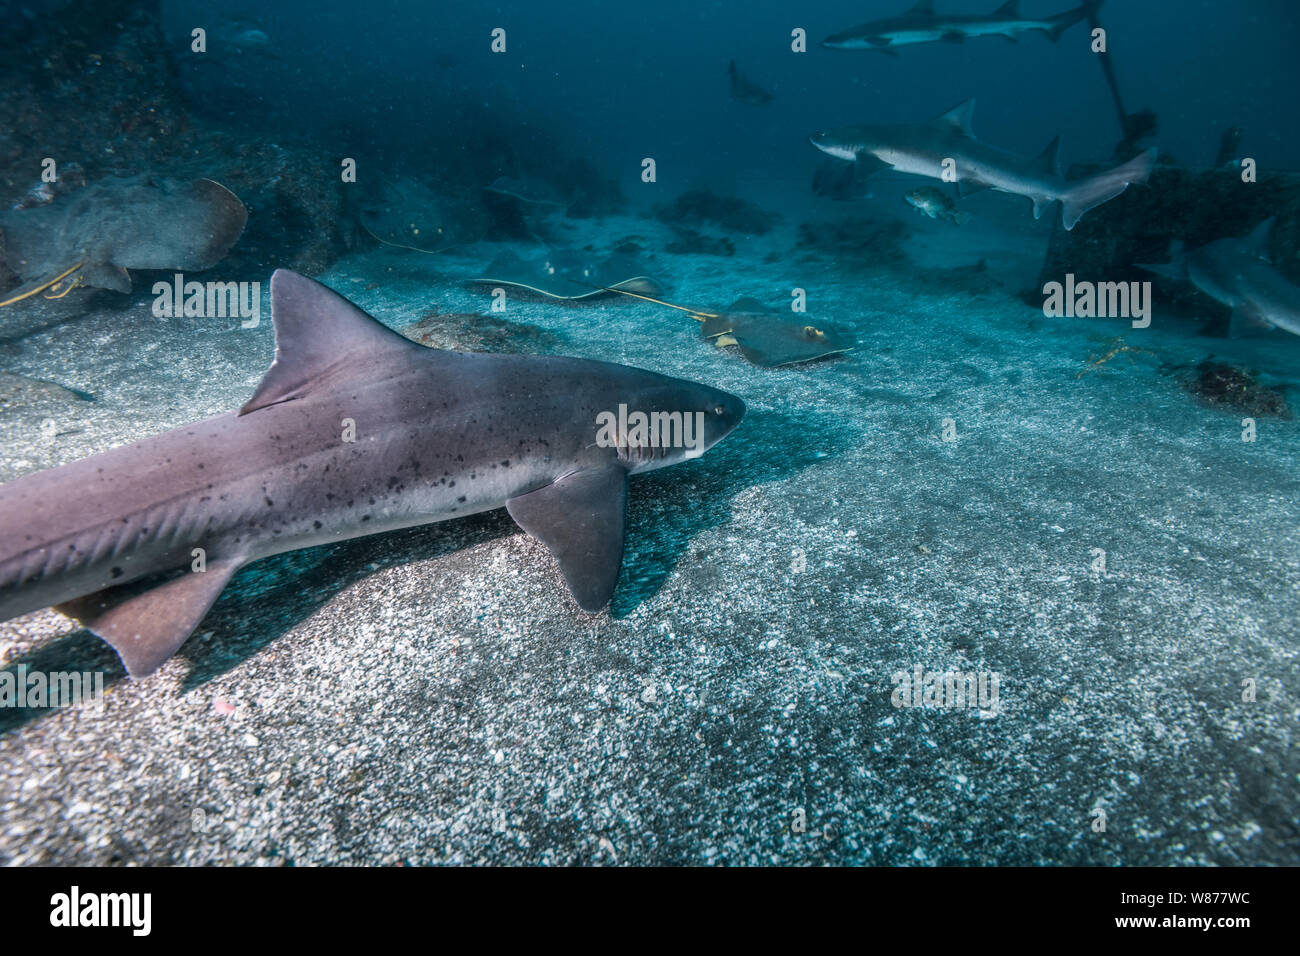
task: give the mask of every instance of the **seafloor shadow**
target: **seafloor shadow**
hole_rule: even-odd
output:
[[[688,555],[690,540],[703,531],[728,522],[734,497],[746,488],[787,478],[820,460],[832,457],[859,438],[859,432],[837,417],[807,413],[792,414],[766,411],[749,413],[735,432],[697,462],[656,472],[632,483],[623,571],[609,611],[616,617],[625,616],[660,589],[675,567]],[[706,551],[690,552],[690,561],[704,562],[710,558]]]
[[[730,516],[732,499],[745,488],[785,478],[823,458],[831,457],[855,435],[842,421],[826,416],[753,412],[740,428],[698,462],[660,472],[632,482],[624,572],[610,612],[622,617],[655,593],[687,552],[690,540],[702,531],[724,524]],[[192,637],[179,652],[192,666],[182,685],[187,691],[239,665],[307,618],[348,586],[382,569],[446,555],[517,531],[504,509],[482,515],[290,553],[264,560],[240,572],[201,624],[199,632],[220,635],[213,643]],[[80,630],[8,662],[1,672],[16,673],[20,664],[30,672],[104,671],[106,687],[126,677],[113,651],[87,631]],[[53,711],[46,709],[0,709],[0,734]]]

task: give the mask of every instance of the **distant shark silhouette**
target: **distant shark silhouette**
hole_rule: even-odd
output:
[[[897,47],[941,41],[960,43],[971,38],[994,35],[1015,41],[1018,34],[1033,31],[1041,31],[1054,41],[1058,41],[1062,33],[1077,23],[1096,14],[1103,0],[1090,0],[1078,8],[1050,17],[1037,19],[1021,16],[1019,9],[1019,0],[1009,0],[989,15],[936,14],[933,0],[922,0],[903,15],[869,22],[832,35],[822,42],[823,47],[846,50],[871,50],[897,55]]]
[[[1075,182],[1066,181],[1059,172],[1059,135],[1035,160],[1027,161],[975,139],[971,126],[975,100],[970,99],[929,122],[911,125],[868,125],[842,128],[815,134],[810,139],[816,148],[836,158],[857,162],[861,176],[887,168],[942,180],[949,169],[962,195],[989,188],[1031,198],[1035,220],[1054,200],[1062,202],[1062,223],[1070,231],[1087,211],[1121,194],[1132,183],[1146,183],[1155,163],[1156,149],[1150,149],[1121,166]]]
[[[1139,268],[1170,278],[1191,282],[1198,289],[1232,309],[1231,332],[1237,333],[1252,327],[1277,328],[1300,336],[1300,290],[1272,265],[1268,255],[1268,245],[1276,216],[1260,224],[1246,238],[1223,238],[1189,252],[1184,251],[1182,241],[1173,242],[1171,262],[1167,264],[1139,264]]]
[[[730,83],[730,91],[732,98],[742,102],[764,106],[770,105],[775,97],[771,93],[748,78],[738,70],[733,59],[729,63],[728,72]]]

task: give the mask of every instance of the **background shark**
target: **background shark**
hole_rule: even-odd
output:
[[[730,92],[733,99],[755,105],[766,106],[772,103],[774,96],[767,90],[760,86],[738,70],[734,60],[730,60],[728,69]]]
[[[1121,194],[1132,183],[1146,183],[1155,162],[1156,150],[1151,148],[1121,166],[1076,182],[1067,182],[1059,172],[1059,136],[1036,159],[1028,162],[1012,154],[976,141],[971,128],[975,99],[970,99],[930,122],[913,125],[870,125],[847,127],[812,135],[812,145],[835,158],[857,162],[864,176],[888,167],[904,172],[943,180],[946,160],[953,160],[952,172],[963,196],[988,187],[1032,199],[1035,219],[1054,201],[1061,200],[1063,227],[1070,231],[1085,212]]]
[[[1173,242],[1171,263],[1162,265],[1139,264],[1140,268],[1171,278],[1190,282],[1203,292],[1232,309],[1231,326],[1234,333],[1253,327],[1277,328],[1300,336],[1300,290],[1271,264],[1268,254],[1269,239],[1276,217],[1263,221],[1246,238],[1228,238],[1217,240],[1190,252],[1184,252],[1180,241]]]
[[[688,450],[627,442],[610,448],[597,444],[599,414],[628,409],[702,415],[702,436],[691,456],[712,446],[736,426],[746,410],[742,400],[714,388],[619,365],[572,358],[458,353],[426,348],[396,334],[321,284],[281,269],[270,280],[277,357],[251,399],[241,409],[0,486],[0,621],[52,604],[78,618],[115,648],[132,677],[150,674],[182,645],[240,566],[278,553],[505,507],[516,521],[555,555],[571,593],[585,611],[600,610],[612,596],[622,560],[627,476],[681,462]],[[195,548],[205,552],[205,570],[193,566]]]
[[[1010,0],[989,15],[936,14],[933,0],[921,0],[902,16],[872,21],[832,35],[822,42],[822,46],[834,49],[855,50],[875,50],[896,55],[896,47],[937,41],[964,42],[967,38],[994,35],[1015,40],[1018,34],[1033,31],[1043,31],[1055,42],[1063,32],[1082,20],[1097,13],[1102,0],[1093,0],[1076,9],[1042,19],[1022,17],[1019,10],[1019,0]]]

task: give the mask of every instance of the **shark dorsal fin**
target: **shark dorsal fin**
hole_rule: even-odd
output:
[[[276,341],[275,359],[252,397],[240,410],[240,416],[270,405],[303,397],[319,379],[345,365],[374,354],[422,348],[394,332],[324,285],[289,270],[279,269],[271,277],[271,305]]]
[[[1012,17],[1016,17],[1020,16],[1019,7],[1020,0],[1008,0],[994,12],[993,16]]]
[[[1060,176],[1060,166],[1059,159],[1061,136],[1058,134],[1039,155],[1034,161],[1031,168],[1034,172],[1056,176]]]
[[[1243,242],[1250,253],[1265,259],[1269,259],[1269,248],[1272,230],[1277,217],[1273,216],[1263,221],[1251,231]]]
[[[934,0],[918,0],[913,7],[908,10],[908,14],[915,15],[935,16],[935,11]]]
[[[971,124],[975,105],[975,98],[970,98],[935,119],[933,123],[954,127],[965,135],[973,137]]]

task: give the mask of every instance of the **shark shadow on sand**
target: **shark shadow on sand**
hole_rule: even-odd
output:
[[[732,515],[734,498],[746,489],[785,480],[855,445],[861,435],[838,418],[800,412],[796,414],[751,409],[742,428],[710,453],[708,466],[665,470],[654,474],[632,488],[625,569],[610,609],[615,618],[625,617],[659,591],[675,568],[701,586],[696,589],[702,601],[716,600],[712,595],[728,584],[720,572],[713,569],[709,550],[691,548],[689,544],[703,532],[726,524]],[[771,455],[773,448],[781,449],[781,455]]]
[[[760,412],[747,415],[744,429],[710,452],[707,463],[657,472],[631,485],[623,569],[609,612],[616,619],[625,617],[660,591],[675,569],[704,586],[723,586],[722,577],[710,570],[710,552],[690,545],[703,532],[728,523],[734,499],[744,489],[785,480],[851,446],[859,436],[833,417]],[[472,548],[523,533],[502,509],[453,521],[282,554],[259,562],[237,574],[204,619],[197,639],[190,638],[176,654],[190,666],[181,683],[181,692],[193,691],[255,657],[351,587],[384,570],[423,561],[448,560],[441,573],[455,578],[460,562],[470,563]],[[105,691],[128,677],[115,652],[90,631],[70,621],[68,633],[8,662],[2,670],[16,675],[20,664],[30,672],[104,672]],[[0,709],[0,735],[59,712],[59,708]],[[157,578],[139,583],[142,592],[157,584]],[[774,446],[783,448],[779,457],[763,453]],[[702,590],[701,600],[716,600]]]

